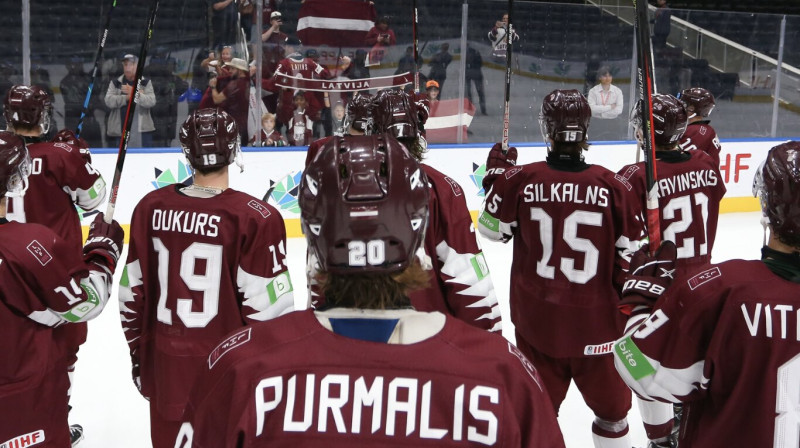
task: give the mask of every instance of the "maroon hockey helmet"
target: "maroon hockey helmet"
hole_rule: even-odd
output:
[[[233,162],[240,149],[239,133],[237,125],[233,118],[226,112],[218,108],[204,108],[196,111],[189,115],[181,127],[179,138],[184,153],[191,166],[195,169],[209,170],[226,166]]]
[[[372,104],[372,98],[370,94],[365,92],[356,92],[347,104],[346,108],[344,129],[349,129],[350,127],[367,135],[371,134],[373,129]]]
[[[678,99],[683,103],[688,113],[690,106],[693,107],[693,111],[689,117],[690,119],[698,115],[705,117],[709,116],[715,106],[715,99],[712,93],[703,88],[697,87],[693,87],[682,90],[678,96]]]
[[[760,199],[763,214],[767,217],[774,232],[780,237],[781,241],[796,247],[800,246],[800,142],[790,141],[773,147],[769,152],[766,159],[755,173],[753,188],[753,194]]]
[[[9,131],[0,131],[0,197],[7,195],[12,196],[21,196],[27,188],[28,184],[27,178],[30,174],[31,161],[24,140],[20,137]]]
[[[672,95],[655,93],[652,98],[653,108],[653,127],[655,136],[654,144],[658,146],[670,146],[676,144],[685,133],[688,123],[688,114],[682,102]],[[634,129],[638,129],[642,126],[641,111],[641,100],[638,100],[631,112],[630,124]]]
[[[414,100],[408,93],[401,90],[391,89],[379,91],[374,98],[374,104],[373,113],[375,124],[374,133],[388,133],[399,139],[404,138],[418,138],[420,127],[418,110]]]
[[[37,86],[15,85],[7,93],[4,104],[4,115],[10,131],[20,127],[31,128],[39,126],[42,134],[46,134],[49,130],[52,107],[51,101],[47,91]]]
[[[550,139],[556,142],[564,142],[575,143],[587,141],[588,135],[588,129],[591,116],[591,110],[587,100],[578,90],[555,90],[545,97],[542,104],[539,117],[540,127],[545,143]]]
[[[429,188],[427,178],[418,163],[396,139],[386,133],[381,135],[335,137],[324,145],[315,159],[307,168],[301,181],[299,199],[302,226],[309,245],[317,256],[323,270],[336,274],[389,273],[406,270],[423,241],[428,219]]]

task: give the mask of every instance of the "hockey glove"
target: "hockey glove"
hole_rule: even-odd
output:
[[[623,314],[630,315],[637,308],[649,311],[673,280],[674,276],[677,256],[677,248],[673,242],[664,240],[653,256],[648,255],[648,245],[642,246],[633,256],[630,263],[630,269],[622,288],[622,299],[617,307]]]
[[[87,240],[83,248],[84,260],[89,261],[94,261],[106,266],[113,272],[114,271],[121,252],[124,236],[124,232],[120,225],[114,220],[108,225],[104,220],[103,213],[99,213],[95,218],[90,227]]]
[[[503,152],[501,143],[496,143],[492,148],[487,158],[486,167],[486,173],[483,178],[482,185],[485,192],[488,192],[496,179],[508,169],[516,165],[517,155],[518,155],[516,147],[509,147],[506,153]]]
[[[89,163],[91,163],[91,155],[88,143],[85,139],[77,137],[73,131],[65,128],[59,131],[53,138],[53,143],[65,143],[74,146],[78,148],[82,157]]]

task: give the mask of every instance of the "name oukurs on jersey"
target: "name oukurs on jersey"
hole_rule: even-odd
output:
[[[498,414],[501,407],[499,390],[494,387],[479,385],[449,385],[407,377],[389,378],[377,375],[369,384],[363,376],[354,378],[346,374],[328,374],[321,376],[307,374],[303,376],[294,375],[290,377],[276,376],[262,379],[255,389],[256,436],[264,434],[267,419],[282,421],[283,432],[336,432],[341,434],[378,433],[398,437],[475,442],[490,446],[497,442]],[[443,397],[453,397],[446,406],[442,406]],[[369,427],[362,428],[362,422],[369,422]],[[432,403],[440,404],[435,410]],[[276,412],[279,416],[269,416]]]

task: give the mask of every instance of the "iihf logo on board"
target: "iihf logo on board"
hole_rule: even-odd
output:
[[[171,184],[180,183],[189,186],[192,182],[192,178],[191,169],[188,163],[182,162],[178,162],[177,175],[170,169],[163,171],[157,168],[154,168],[155,174],[155,180],[150,182],[154,188],[158,189]]]
[[[472,174],[469,176],[473,183],[479,190],[477,196],[484,197],[486,193],[483,188],[482,183],[484,177],[486,173],[486,168],[485,164],[476,164],[474,161],[472,164]]]
[[[292,214],[300,216],[300,208],[298,202],[299,187],[302,177],[303,171],[295,171],[288,174],[277,181],[270,180],[270,190],[267,201],[275,206],[284,213]]]

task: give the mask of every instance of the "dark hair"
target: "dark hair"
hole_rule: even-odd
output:
[[[608,74],[608,75],[612,75],[611,71],[609,66],[602,66],[597,70],[596,74],[596,78],[599,82],[601,76]]]
[[[363,274],[341,275],[318,273],[317,279],[324,293],[327,305],[334,306],[364,309],[389,309],[406,307],[410,306],[409,293],[428,287],[430,277],[415,258],[408,268],[399,273],[393,274]]]

